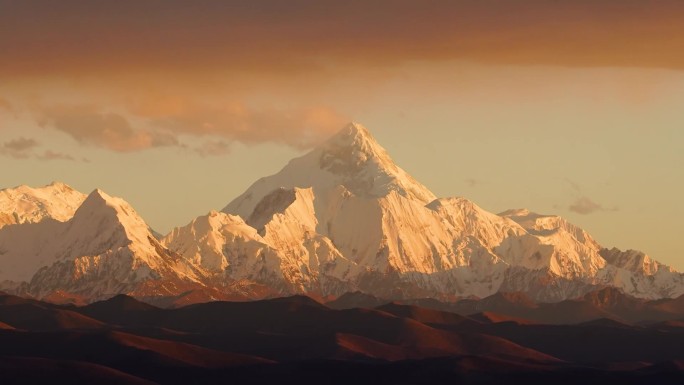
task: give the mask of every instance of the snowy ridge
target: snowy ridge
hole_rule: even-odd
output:
[[[542,215],[525,210],[510,210],[501,214],[500,216],[513,220],[522,226],[529,234],[534,236],[540,242],[540,247],[535,251],[538,264],[525,266],[535,268],[546,266],[554,274],[564,278],[594,276],[602,268],[606,266],[606,262],[599,254],[601,247],[591,236],[581,229],[560,217],[551,215]],[[529,255],[528,260],[535,257]]]
[[[264,199],[280,209],[268,212],[257,210],[251,219],[252,227],[240,217],[218,212],[199,217],[186,226],[175,229],[161,241],[170,248],[177,251],[182,257],[199,265],[206,270],[210,279],[226,282],[241,281],[257,282],[268,286],[280,293],[317,293],[325,291],[320,286],[336,287],[353,265],[341,255],[327,238],[315,233],[316,222],[299,219],[303,213],[311,212],[312,203],[310,190],[289,190],[279,189]]]
[[[49,185],[38,188],[32,188],[24,185],[9,189],[0,190],[0,228],[9,224],[36,223],[48,218],[63,222],[71,218],[76,210],[85,199],[85,195],[60,182],[54,182]]]

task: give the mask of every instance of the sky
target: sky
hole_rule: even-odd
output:
[[[684,242],[680,242],[684,202],[684,2],[677,0],[575,0],[327,1],[323,0],[209,1],[154,0],[117,2],[0,0],[0,188],[26,184],[39,187],[57,179],[87,193],[97,187],[128,200],[153,228],[163,233],[213,209],[218,211],[260,177],[273,173],[353,120],[366,126],[400,166],[441,197],[465,196],[491,212],[524,207],[540,213],[561,215],[590,232],[603,246],[642,250],[661,261],[684,271]]]

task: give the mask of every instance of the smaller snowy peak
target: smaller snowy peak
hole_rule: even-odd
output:
[[[212,234],[217,233],[228,235],[233,238],[256,239],[260,238],[256,229],[248,225],[240,216],[232,215],[212,210],[207,214],[193,219],[188,225],[174,229],[161,240],[163,244],[168,245],[174,242],[184,243],[193,240],[192,238],[196,237],[204,239]],[[173,251],[179,248],[174,246]]]
[[[100,189],[96,189],[88,195],[83,203],[76,212],[74,217],[79,218],[86,215],[93,215],[91,214],[101,215],[105,214],[114,215],[118,217],[127,218],[140,219],[135,211],[127,202],[120,198],[110,196]]]
[[[250,256],[256,258],[260,251],[265,248],[263,241],[255,229],[247,224],[241,217],[214,211],[212,211],[206,215],[198,217],[185,226],[173,229],[167,236],[162,239],[162,244],[180,255],[186,260],[210,272],[220,272],[228,268],[228,261],[224,255],[225,250],[230,250],[240,255],[246,255],[244,249],[248,249]]]
[[[74,190],[72,187],[62,182],[58,181],[52,181],[51,183],[44,187],[55,189],[53,190],[62,191],[70,191]]]
[[[63,222],[69,220],[85,199],[86,195],[61,182],[52,182],[51,184],[37,188],[22,185],[17,187],[0,190],[0,227],[10,224],[27,223],[36,223],[48,218]]]
[[[548,215],[540,214],[524,209],[515,209],[504,211],[498,215],[512,220],[516,222],[532,235],[543,237],[550,237],[556,235],[560,232],[568,233],[578,241],[585,244],[590,245],[598,250],[599,246],[597,242],[585,231],[579,227],[569,222],[565,219],[556,215]]]
[[[78,249],[80,255],[95,255],[100,254],[110,249],[114,249],[131,245],[145,249],[153,248],[151,239],[154,239],[146,223],[126,201],[120,198],[110,196],[101,190],[97,189],[90,193],[84,202],[78,209],[69,223],[69,227],[65,236],[65,242],[81,245],[88,248],[88,253]],[[65,248],[70,251],[75,248]]]
[[[32,288],[43,294],[56,287],[57,280],[68,287],[85,276],[99,276],[91,282],[102,280],[102,284],[112,283],[115,275],[122,280],[133,270],[139,279],[152,267],[162,266],[161,255],[166,253],[151,235],[145,222],[140,218],[132,207],[122,199],[112,197],[100,190],[96,190],[87,196],[71,218],[65,222],[47,219],[37,223],[28,223],[10,226],[0,229],[0,248],[3,252],[0,259],[0,280],[5,279],[19,280],[31,282]],[[40,272],[40,279],[36,278]]]
[[[611,265],[633,272],[643,274],[647,276],[652,276],[662,269],[669,272],[676,272],[674,269],[658,262],[639,250],[631,250],[623,251],[616,248],[611,249],[602,249],[600,253],[603,258]]]
[[[520,225],[530,235],[534,237],[533,241],[528,243],[529,239],[511,239],[505,246],[513,248],[505,250],[510,257],[523,256],[523,258],[516,260],[521,265],[532,269],[547,268],[555,275],[571,279],[582,277],[586,278],[595,276],[599,270],[606,266],[606,262],[599,254],[601,247],[586,231],[559,216],[553,215],[543,215],[524,209],[507,210],[499,215],[505,218],[510,219]],[[515,245],[522,247],[519,251]]]

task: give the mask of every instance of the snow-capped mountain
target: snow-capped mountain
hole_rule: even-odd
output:
[[[246,218],[246,222],[264,232],[278,235],[269,240],[269,245],[276,250],[287,250],[288,245],[301,245],[313,236],[329,240],[341,257],[334,260],[344,267],[346,274],[334,277],[348,283],[345,286],[388,298],[428,296],[442,298],[461,296],[487,296],[499,291],[522,291],[539,300],[556,301],[581,295],[597,287],[615,286],[632,295],[651,298],[684,294],[683,275],[663,266],[657,277],[647,269],[628,269],[622,258],[604,258],[604,250],[589,234],[559,217],[539,215],[525,210],[513,210],[497,215],[487,212],[465,198],[439,199],[395,164],[387,153],[363,126],[353,123],[329,140],[302,157],[292,160],[277,174],[260,179],[224,208],[224,212]],[[287,219],[271,220],[267,231],[261,218],[288,211]],[[296,209],[294,202],[311,201],[307,209]],[[292,228],[307,228],[305,233],[292,232]]]
[[[362,125],[352,123],[335,136],[309,153],[292,161],[279,173],[259,180],[243,194],[227,205],[223,212],[247,217],[247,223],[257,228],[271,247],[288,256],[303,259],[302,265],[317,279],[330,276],[345,283],[346,290],[361,289],[385,296],[432,295],[447,297],[462,293],[485,296],[502,281],[506,263],[490,251],[492,244],[500,244],[485,237],[470,236],[479,233],[501,239],[506,232],[525,233],[515,223],[486,213],[464,218],[458,200],[436,200],[434,195],[395,164],[386,152]],[[336,294],[322,288],[322,294]],[[313,242],[317,247],[306,247]]]
[[[32,188],[24,185],[13,188],[0,190],[0,228],[8,224],[29,223],[36,223],[48,218],[63,222],[71,218],[87,196],[60,182],[54,182],[49,185],[38,188]]]
[[[161,295],[176,294],[186,286],[198,285],[197,270],[181,258],[165,249],[152,235],[148,227],[131,206],[120,198],[114,198],[99,190],[95,190],[87,197],[69,220],[62,222],[47,218],[37,223],[25,223],[6,226],[0,230],[0,280],[28,281],[23,290],[38,297],[44,297],[55,292],[62,292],[92,300],[106,298],[119,293],[130,293],[140,295]]]
[[[613,287],[633,296],[650,299],[684,295],[684,275],[640,252],[604,248],[582,229],[557,216],[537,214],[520,208],[493,215],[465,198],[438,198],[395,164],[364,126],[353,123],[308,153],[289,162],[280,172],[260,179],[223,209],[201,216],[158,240],[129,203],[96,190],[87,197],[58,182],[37,190],[25,187],[0,191],[0,275],[1,287],[43,298],[57,292],[92,300],[122,293],[145,297],[173,297],[183,302],[217,299],[250,299],[302,293],[319,297],[336,297],[348,292],[361,292],[385,299],[433,298],[446,301],[464,297],[487,297],[498,292],[520,292],[538,301],[553,302],[582,296],[601,287]]]

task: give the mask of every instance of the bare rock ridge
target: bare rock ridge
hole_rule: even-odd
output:
[[[158,240],[148,226],[128,203],[96,189],[88,197],[59,182],[36,190],[25,186],[0,191],[0,285],[0,289],[46,298],[55,294],[91,301],[122,293],[146,298],[168,297],[183,303],[220,299],[249,299],[298,294],[322,298],[336,297],[357,291],[388,300],[432,298],[447,302],[462,297],[485,298],[499,292],[519,292],[537,302],[556,302],[580,297],[599,288],[612,287],[637,298],[652,299],[684,295],[684,275],[640,252],[604,248],[585,231],[557,216],[536,214],[527,210],[511,210],[498,214],[489,213],[463,197],[439,198],[397,166],[364,126],[353,122],[310,152],[289,162],[279,173],[259,179],[223,209],[199,217]]]

